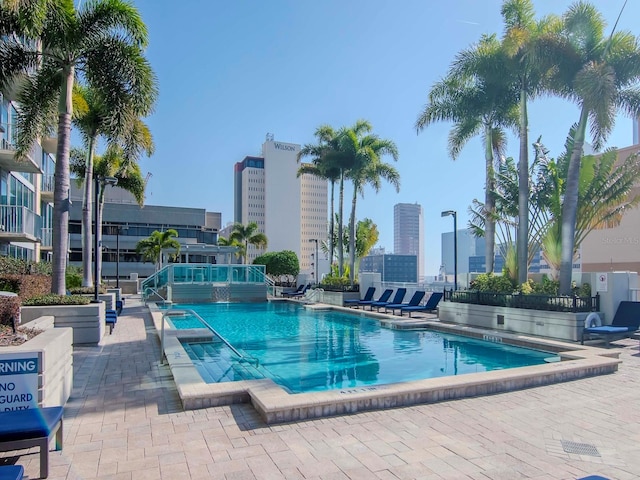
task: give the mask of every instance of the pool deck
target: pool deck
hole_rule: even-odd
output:
[[[570,480],[596,474],[615,480],[637,479],[640,471],[640,357],[638,340],[615,341],[608,353],[619,353],[621,362],[617,373],[494,395],[274,425],[267,425],[249,403],[184,411],[170,369],[160,363],[159,341],[150,314],[137,299],[129,298],[115,330],[98,345],[74,348],[74,389],[65,409],[64,449],[60,452],[50,452],[50,479],[115,479],[119,480],[170,479],[422,479],[509,480],[513,479]],[[2,454],[6,462],[23,464],[29,479],[38,478],[39,455],[34,451]]]

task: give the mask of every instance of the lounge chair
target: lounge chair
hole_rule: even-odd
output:
[[[385,314],[389,308],[394,315],[395,311],[401,309],[402,307],[417,306],[419,305],[425,295],[425,291],[416,291],[408,303],[400,304],[390,304],[385,306]]]
[[[285,297],[289,295],[294,294],[301,292],[304,288],[305,286],[304,284],[300,284],[296,289],[297,290],[292,291],[282,292],[280,296]]]
[[[116,310],[108,309],[105,312],[105,321],[106,325],[110,328],[109,333],[112,334],[113,329],[114,329],[117,322],[117,319],[118,315]]]
[[[378,301],[372,302],[370,307],[372,311],[374,307],[378,311],[383,307],[392,304],[401,304],[406,294],[406,288],[398,288],[394,297],[391,301],[387,301],[383,302]]]
[[[443,292],[433,292],[427,301],[424,305],[410,306],[400,308],[400,315],[402,316],[403,312],[408,312],[411,319],[411,312],[432,312],[436,310],[438,304],[443,296]]]
[[[362,301],[371,301],[375,292],[375,287],[369,287],[367,290],[363,299],[355,299],[345,300],[343,304],[345,306],[355,306],[357,307],[359,302]]]
[[[602,325],[600,318],[595,312],[588,315],[585,323],[585,327],[582,333],[581,344],[584,344],[585,336],[596,335],[602,336],[605,340],[608,346],[612,339],[624,338],[633,335],[640,327],[640,302],[622,301],[618,306],[611,325]]]
[[[296,298],[304,296],[306,294],[307,290],[311,288],[311,284],[309,283],[305,285],[304,285],[303,289],[292,293],[285,294],[284,291],[282,295],[287,298]]]
[[[371,300],[362,300],[357,303],[357,306],[362,306],[363,308],[368,305],[372,311],[373,309],[372,304],[375,302],[387,302],[393,292],[393,289],[386,289],[378,299],[377,301]]]
[[[23,466],[19,465],[4,465],[0,467],[0,480],[23,480],[24,470]]]

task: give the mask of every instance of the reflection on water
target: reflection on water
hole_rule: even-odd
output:
[[[259,368],[239,364],[228,349],[221,345],[205,346],[198,344],[188,352],[205,379],[212,382],[267,377],[294,393],[360,387],[539,364],[543,364],[547,353],[429,331],[387,329],[380,327],[378,322],[359,316],[329,311],[312,311],[288,302],[275,302],[262,304],[226,304],[184,305],[176,308],[189,308],[195,310],[235,347],[248,355],[259,359]]]

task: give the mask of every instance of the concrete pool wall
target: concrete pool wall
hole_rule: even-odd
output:
[[[616,372],[620,361],[615,351],[467,326],[442,323],[435,319],[409,319],[385,314],[325,305],[315,304],[306,308],[331,309],[376,319],[386,328],[419,328],[461,335],[552,352],[560,356],[562,361],[533,366],[381,385],[307,393],[290,394],[271,380],[267,379],[210,384],[204,382],[182,345],[181,341],[188,340],[194,341],[211,339],[214,335],[206,328],[179,330],[172,328],[169,322],[165,322],[164,352],[185,410],[250,402],[267,424],[272,424],[372,410],[430,403],[530,388]],[[160,336],[163,311],[151,304],[149,308],[157,331]]]

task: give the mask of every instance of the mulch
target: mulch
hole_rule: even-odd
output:
[[[17,332],[14,334],[11,326],[5,325],[0,325],[0,346],[16,346],[22,344],[41,333],[42,330],[24,327],[18,327]]]

